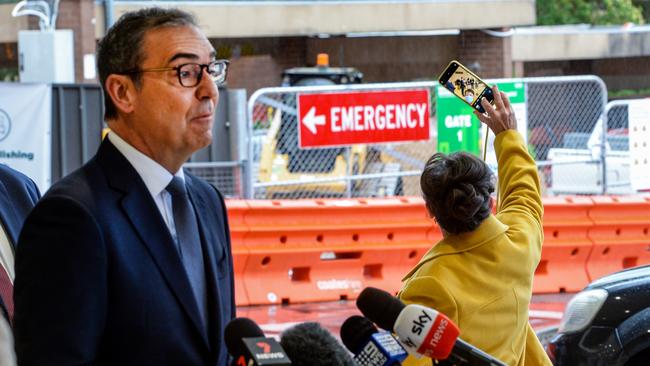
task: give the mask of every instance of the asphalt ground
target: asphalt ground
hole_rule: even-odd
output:
[[[361,315],[353,300],[343,301],[280,305],[250,306],[237,307],[237,316],[251,318],[260,326],[267,336],[277,337],[285,330],[297,324],[304,322],[318,322],[338,338],[340,338],[340,327],[347,318],[353,315]],[[574,294],[560,293],[562,294],[542,294],[533,296],[529,312],[531,325],[538,333],[559,325],[564,308]]]

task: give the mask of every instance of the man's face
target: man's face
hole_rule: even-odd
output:
[[[129,126],[144,144],[152,159],[162,162],[172,157],[186,159],[194,152],[208,145],[212,139],[213,116],[218,102],[218,89],[204,69],[200,83],[194,87],[185,87],[180,84],[176,70],[160,72],[145,72],[140,74],[141,80],[140,86],[136,91],[136,96]],[[139,68],[143,70],[154,68],[176,67],[186,63],[208,64],[216,57],[213,48],[205,36],[194,26],[180,26],[160,28],[146,32],[143,41],[143,60]]]

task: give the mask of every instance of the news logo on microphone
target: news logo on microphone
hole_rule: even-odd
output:
[[[243,338],[242,340],[251,354],[254,360],[254,365],[287,365],[291,362],[278,342],[271,338],[263,337],[255,337],[253,338]]]
[[[398,366],[407,357],[407,353],[390,332],[378,331],[372,322],[364,317],[355,315],[347,319],[343,324],[341,328],[341,339],[345,345],[354,355],[354,360],[357,366]]]
[[[395,358],[403,360],[406,356],[404,349],[397,343],[391,334],[386,332],[378,332],[371,335],[372,341],[369,341],[363,348],[354,358],[358,366],[372,366],[389,364],[389,361]]]
[[[432,309],[422,306],[413,304],[405,308],[400,314],[395,324],[395,332],[400,335],[400,341],[410,353],[416,353],[430,358],[443,359],[447,357],[453,348],[460,331],[454,324],[449,321],[447,317]]]
[[[369,287],[362,291],[357,299],[357,306],[363,314],[382,328],[394,331],[399,341],[404,347],[408,353],[416,357],[424,356],[436,360],[444,360],[449,359],[453,363],[480,366],[506,366],[506,364],[489,354],[459,338],[460,330],[447,316],[433,309],[417,304],[406,305],[385,291]]]

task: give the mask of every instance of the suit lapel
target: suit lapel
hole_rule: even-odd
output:
[[[17,229],[20,225],[15,209],[8,192],[4,184],[0,181],[0,220],[10,243],[14,249],[18,238],[18,233]]]
[[[204,252],[204,261],[207,283],[206,287],[211,304],[209,302],[209,318],[214,321],[212,329],[220,329],[219,318],[218,314],[214,314],[215,309],[218,309],[219,295],[217,272],[217,263],[223,254],[217,253],[216,250],[223,250],[223,239],[219,237],[218,233],[224,230],[217,231],[214,222],[217,221],[210,217],[212,215],[204,203],[209,200],[195,185],[192,177],[186,174],[186,182],[190,199],[195,209],[202,243]],[[212,334],[217,334],[213,344],[220,344],[220,339],[221,335],[213,331]]]
[[[101,146],[96,159],[104,169],[110,186],[124,193],[121,203],[123,211],[126,215],[156,264],[161,274],[198,331],[204,340],[206,346],[210,349],[205,328],[201,324],[196,301],[192,292],[190,282],[180,259],[176,246],[154,201],[139,175],[126,159],[106,138]]]

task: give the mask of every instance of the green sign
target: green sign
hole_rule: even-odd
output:
[[[447,153],[459,151],[464,151],[479,155],[482,147],[481,128],[481,123],[473,113],[473,108],[463,102],[442,86],[437,86],[436,91],[437,100],[436,107],[438,140],[436,149],[440,152]],[[499,89],[507,94],[517,115],[519,115],[518,110],[525,110],[525,84],[520,81],[508,81],[510,82],[497,83]]]

